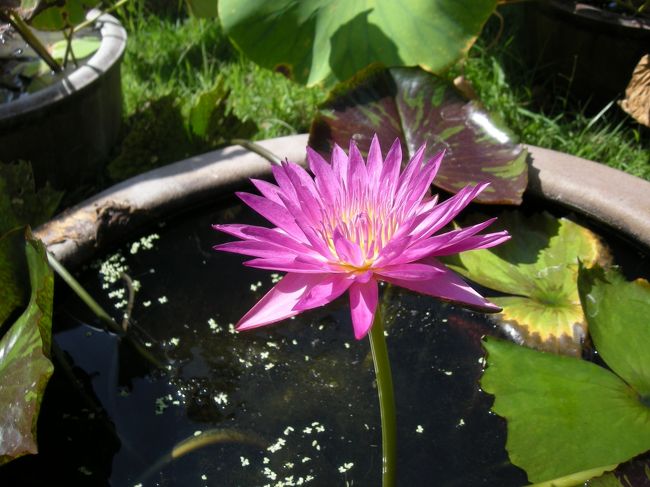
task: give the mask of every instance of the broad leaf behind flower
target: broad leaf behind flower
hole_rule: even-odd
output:
[[[420,66],[429,71],[439,73],[447,69],[465,55],[476,39],[483,25],[496,7],[496,0],[375,0],[364,2],[344,0],[281,0],[277,1],[255,0],[219,0],[218,5],[219,17],[225,32],[243,53],[263,67],[279,70],[300,83],[309,85],[322,84],[329,87],[352,76],[360,70],[375,62],[390,66]]]
[[[323,154],[328,154],[335,143],[345,148],[352,138],[364,154],[368,150],[372,137],[376,133],[383,147],[388,147],[397,138],[404,141],[409,158],[424,144],[428,144],[424,159],[428,159],[445,149],[445,159],[434,182],[434,186],[455,194],[466,185],[487,182],[491,185],[477,198],[476,202],[498,204],[519,204],[527,184],[527,153],[506,129],[502,127],[477,103],[465,100],[448,81],[415,68],[397,68],[385,69],[374,67],[365,71],[350,82],[339,86],[322,106],[311,127],[309,145]]]

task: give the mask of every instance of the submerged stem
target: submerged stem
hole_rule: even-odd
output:
[[[52,268],[81,299],[102,322],[106,324],[109,329],[120,337],[127,340],[143,358],[159,369],[165,369],[164,364],[155,357],[136,340],[128,334],[120,326],[92,297],[83,287],[57,259],[48,251],[48,262]]]
[[[10,11],[11,12],[2,15],[14,28],[22,38],[54,72],[58,72],[62,71],[62,67],[57,63],[43,44],[34,34],[27,24],[23,20],[18,13]]]
[[[397,450],[396,437],[396,414],[392,378],[388,353],[384,332],[381,309],[378,305],[375,315],[374,321],[369,333],[369,337],[376,377],[380,409],[382,433],[382,459],[383,463],[382,474],[382,487],[394,487],[396,478],[396,454]]]

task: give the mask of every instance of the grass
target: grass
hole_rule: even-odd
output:
[[[123,81],[128,129],[158,99],[170,100],[180,115],[171,117],[176,125],[174,131],[184,130],[178,124],[182,119],[187,131],[187,114],[200,95],[211,89],[220,75],[230,94],[225,101],[227,111],[240,120],[252,122],[256,128],[248,137],[257,140],[307,131],[318,104],[326,95],[317,89],[309,89],[290,82],[280,75],[260,68],[243,58],[230,44],[215,21],[193,19],[182,16],[182,7],[169,0],[163,13],[151,13],[140,6],[123,15],[130,37],[123,67]],[[515,132],[522,142],[558,150],[604,163],[635,175],[650,180],[650,150],[642,132],[632,122],[621,115],[612,103],[595,116],[587,117],[579,107],[565,100],[542,108],[537,102],[530,72],[519,62],[520,54],[511,32],[507,32],[489,49],[496,28],[491,23],[472,50],[464,66],[465,76],[470,80],[485,106]],[[198,144],[188,141],[185,147],[176,140],[171,150],[158,146],[147,156],[156,159],[153,164],[162,164],[197,150],[208,150],[220,144],[213,139],[210,143]],[[228,133],[217,139],[222,143],[228,139]],[[152,120],[161,120],[157,112]]]

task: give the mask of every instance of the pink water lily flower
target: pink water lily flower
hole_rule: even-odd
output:
[[[348,156],[339,146],[334,146],[331,165],[312,149],[307,148],[307,159],[314,178],[296,163],[287,162],[272,168],[277,185],[261,180],[251,180],[262,196],[246,193],[237,193],[245,203],[274,224],[275,228],[234,224],[213,226],[242,240],[218,245],[214,249],[256,257],[244,263],[250,267],[288,272],[237,324],[237,330],[247,330],[280,321],[310,309],[328,304],[348,290],[354,331],[357,340],[363,338],[371,327],[378,301],[378,280],[486,312],[498,312],[501,308],[489,302],[434,257],[490,247],[509,239],[507,232],[477,235],[496,219],[491,219],[476,225],[435,235],[481,192],[488,184],[466,187],[439,205],[436,197],[429,197],[428,190],[444,157],[442,153],[423,164],[424,145],[417,152],[401,173],[402,154],[399,139],[394,142],[384,162],[376,135],[372,141],[366,164],[356,145],[351,142]]]

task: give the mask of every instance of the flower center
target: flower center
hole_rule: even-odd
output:
[[[373,205],[366,201],[361,202],[354,202],[344,208],[333,208],[324,215],[323,221],[322,234],[331,251],[338,259],[338,263],[355,270],[366,271],[371,267],[383,248],[391,239],[399,227],[400,220],[394,211],[385,205]],[[362,264],[350,262],[344,252],[338,252],[334,242],[334,236],[337,231],[354,247],[359,248]]]

